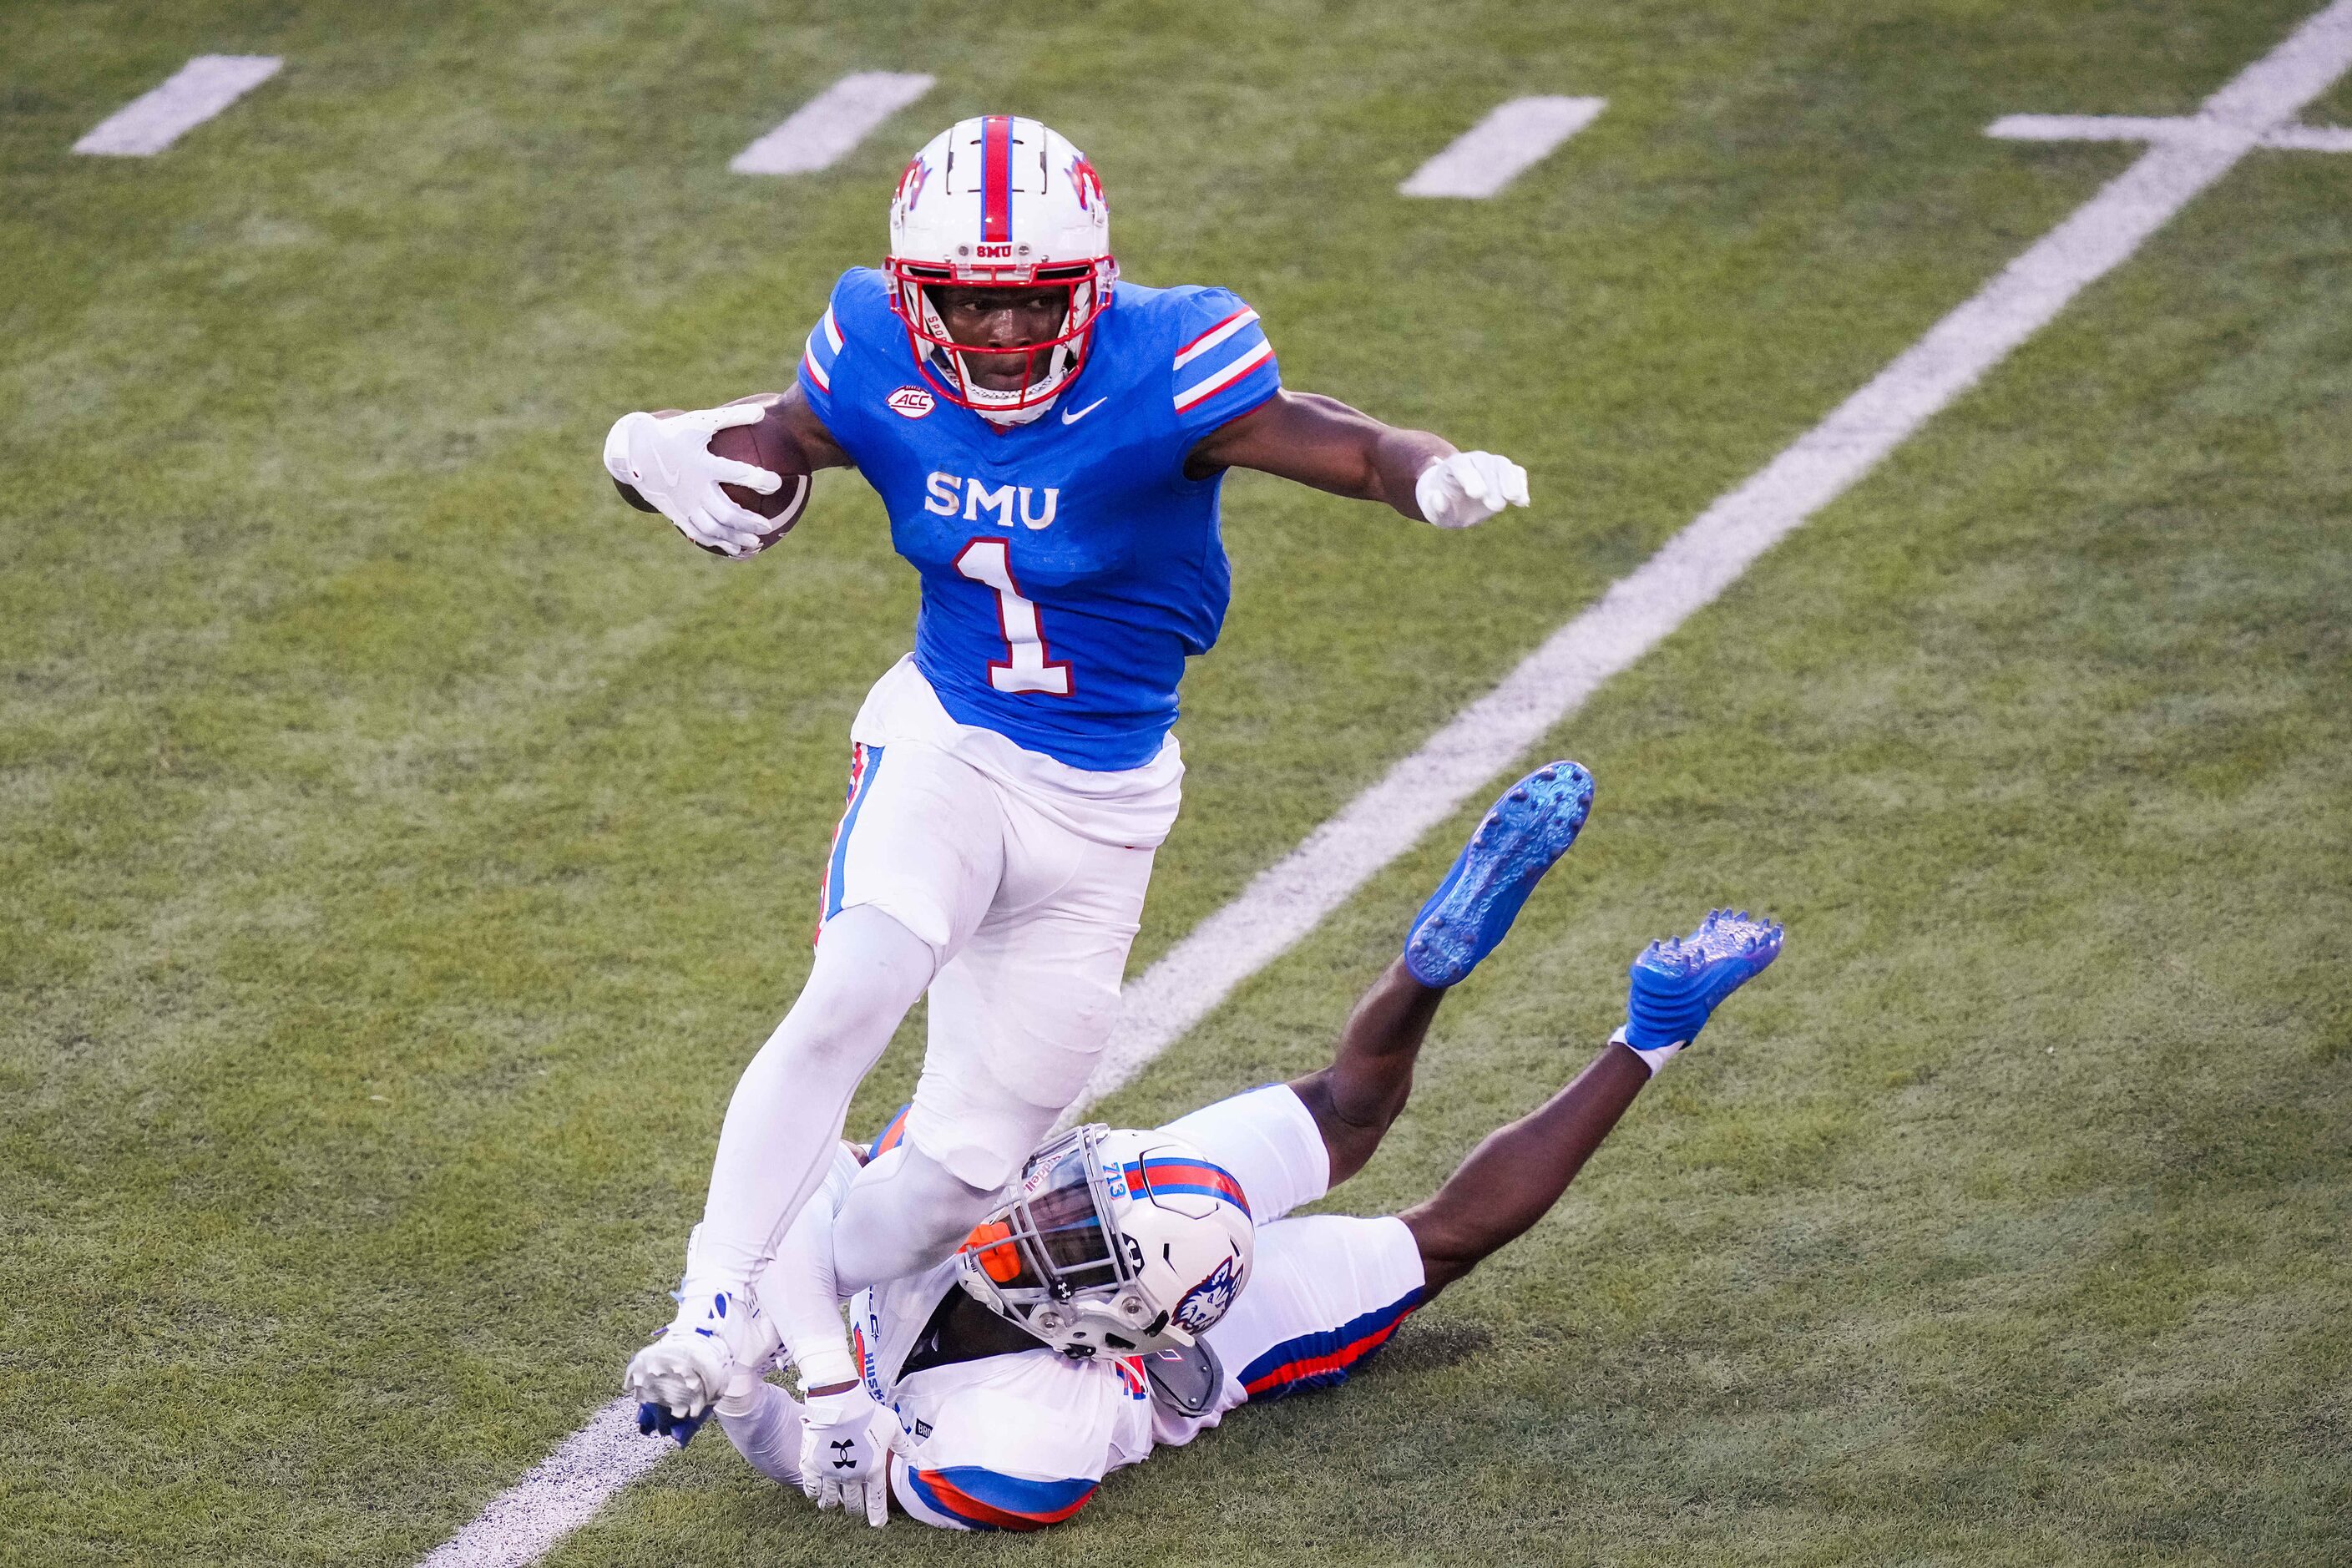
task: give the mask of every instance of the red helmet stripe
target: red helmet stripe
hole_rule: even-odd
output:
[[[1010,207],[1010,167],[1012,153],[1012,117],[994,114],[984,119],[982,139],[982,241],[1002,242],[1011,239]]]

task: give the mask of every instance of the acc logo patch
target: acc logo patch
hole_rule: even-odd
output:
[[[1213,1272],[1186,1293],[1171,1315],[1172,1321],[1191,1332],[1201,1332],[1214,1325],[1225,1314],[1239,1289],[1235,1258],[1227,1257]]]
[[[937,404],[934,395],[927,389],[913,385],[905,385],[892,392],[886,399],[887,405],[902,416],[910,419],[920,419],[931,412]]]

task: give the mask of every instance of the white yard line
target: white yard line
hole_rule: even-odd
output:
[[[1606,106],[1604,99],[1547,96],[1520,98],[1506,101],[1429,161],[1399,186],[1400,193],[1409,196],[1480,199],[1494,196],[1517,176],[1597,118]]]
[[[929,74],[859,72],[841,79],[731,160],[730,169],[740,174],[785,175],[822,171],[843,159],[887,118],[921,98],[936,82]]]
[[[599,1409],[589,1423],[484,1509],[469,1525],[423,1560],[422,1568],[517,1568],[534,1561],[592,1518],[613,1493],[656,1464],[672,1447],[667,1439],[649,1439],[638,1434],[634,1404],[624,1398]]]
[[[72,146],[77,153],[115,156],[151,156],[166,149],[186,132],[215,116],[278,71],[284,62],[278,57],[204,55],[195,57],[162,84],[107,118]]]
[[[2170,216],[2329,86],[2352,62],[2352,0],[2337,0],[2206,101],[2200,116],[2234,129],[2231,140],[2162,141],[1755,476],[1721,498],[1643,565],[1554,634],[1511,673],[1189,935],[1125,991],[1119,1025],[1089,1090],[1087,1104],[1121,1087],[1245,981],[1297,942],[1369,879],[1508,769],[1612,675],[1628,667],[1734,582],[1753,561],[1835,498],[2061,310],[2074,295],[2122,262]],[[665,1449],[655,1442],[594,1436],[634,1427],[628,1403],[614,1401],[551,1460],[530,1472],[428,1560],[429,1568],[522,1568],[647,1468]]]
[[[2266,149],[2337,153],[2352,153],[2352,129],[2288,125],[2264,136],[2262,145]]]
[[[2021,114],[2003,117],[1988,129],[1987,134],[2002,139],[2037,141],[2137,142],[2232,147],[2242,144],[2245,131],[2240,126],[2207,116],[2158,117]],[[2266,149],[2352,153],[2352,130],[2285,124],[2262,133],[2254,144]]]

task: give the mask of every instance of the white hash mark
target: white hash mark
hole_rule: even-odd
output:
[[[187,132],[215,117],[279,70],[284,61],[278,57],[205,55],[194,57],[166,80],[107,118],[73,145],[76,153],[115,156],[151,156],[166,149]]]
[[[1504,102],[1400,184],[1399,193],[1410,196],[1481,199],[1492,196],[1601,114],[1606,99],[1556,97],[1523,97]]]
[[[746,148],[730,162],[730,170],[740,174],[783,175],[818,172],[837,163],[887,118],[920,99],[936,82],[928,73],[858,72],[841,79]]]

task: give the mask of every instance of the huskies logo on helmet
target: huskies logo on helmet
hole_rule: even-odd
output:
[[[1215,1270],[1187,1292],[1171,1314],[1172,1322],[1196,1334],[1212,1327],[1224,1316],[1240,1287],[1236,1258],[1229,1257],[1222,1260]]]

